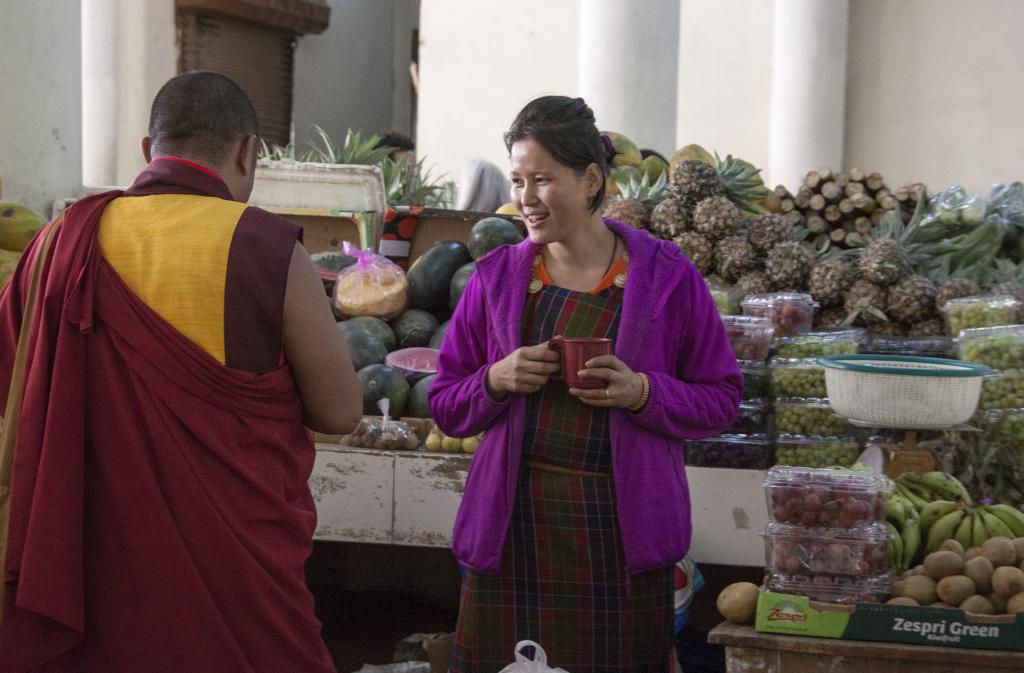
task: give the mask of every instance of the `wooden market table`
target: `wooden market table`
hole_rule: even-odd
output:
[[[877,673],[1021,673],[1024,669],[1024,653],[844,640],[758,633],[752,626],[739,626],[725,622],[713,629],[708,636],[709,643],[725,646],[727,673]]]
[[[385,451],[353,448],[334,443],[318,442],[316,462],[309,482],[318,510],[316,540],[440,547],[450,546],[452,528],[472,456],[418,451]],[[768,521],[762,484],[764,471],[711,468],[687,468],[694,529],[692,545],[695,560],[702,563],[759,567],[764,565],[764,545],[759,533]]]

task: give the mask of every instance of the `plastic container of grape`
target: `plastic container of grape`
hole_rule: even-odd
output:
[[[861,453],[860,442],[854,437],[832,437],[780,434],[776,439],[776,466],[798,466],[805,468],[849,467],[856,463]]]
[[[722,315],[722,320],[736,356],[738,360],[763,360],[767,358],[771,349],[774,330],[769,319],[765,317]]]
[[[1014,450],[1015,455],[1019,453],[1020,447],[1024,446],[1024,408],[1007,408],[1005,409],[994,409],[978,412],[973,420],[973,424],[984,431],[986,440],[990,443],[999,447]],[[1022,468],[1024,466],[1024,458],[1018,457]]]
[[[692,467],[706,467],[740,469],[768,469],[773,463],[773,443],[766,434],[757,435],[726,435],[700,440],[686,441],[684,452],[686,465]]]
[[[979,409],[986,410],[1024,407],[1024,370],[1007,370],[999,372],[993,372],[984,378],[979,403]]]
[[[950,300],[942,308],[947,324],[947,330],[949,334],[958,336],[964,329],[994,326],[1012,325],[1018,322],[1021,306],[1020,301],[1010,295],[988,295],[967,297]]]
[[[827,398],[780,398],[775,401],[775,428],[780,433],[798,435],[832,437],[855,436],[859,431],[848,420],[834,412]]]
[[[795,336],[780,337],[775,340],[775,351],[777,356],[785,358],[810,358],[826,355],[857,354],[862,346],[869,342],[866,330],[858,328],[853,329],[817,331]]]
[[[408,382],[414,382],[425,376],[436,372],[439,349],[423,347],[412,347],[394,351],[385,356],[385,364],[399,371]]]
[[[740,367],[744,380],[743,400],[751,400],[760,399],[768,397],[770,393],[769,382],[769,371],[767,363],[763,361],[751,360],[740,360],[738,363]]]
[[[744,400],[739,407],[737,417],[725,434],[738,435],[772,434],[772,415],[770,405],[763,400]]]
[[[957,340],[958,353],[961,360],[984,364],[996,370],[1017,369],[1024,369],[1024,325],[1008,325],[1004,326],[973,328],[963,330]]]
[[[822,527],[769,523],[762,532],[765,542],[766,570],[784,575],[829,576],[842,575],[858,577],[870,577],[888,572],[889,531],[884,524],[873,524],[852,528]]]
[[[747,296],[741,304],[744,315],[768,318],[772,323],[776,336],[793,336],[809,332],[812,327],[815,311],[819,305],[810,295],[799,293],[767,293]]]
[[[762,483],[765,491],[770,521],[783,524],[822,527],[837,527],[848,529],[884,521],[885,498],[892,488],[892,482],[886,477],[877,473],[840,469],[823,469],[783,466],[775,466],[770,469]]]
[[[814,576],[800,575],[786,575],[778,573],[768,573],[765,584],[767,590],[774,593],[804,596],[812,600],[827,603],[850,605],[857,603],[880,603],[888,599],[891,592],[892,579],[890,575],[884,574],[868,577],[818,575]]]
[[[777,398],[827,398],[824,369],[815,358],[786,358],[776,357],[769,360],[770,380],[770,388],[773,396]]]
[[[945,358],[950,357],[954,354],[953,338],[943,336],[921,337],[898,337],[874,336],[860,351],[865,354],[890,355]]]

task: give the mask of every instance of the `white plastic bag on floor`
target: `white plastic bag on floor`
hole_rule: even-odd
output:
[[[529,640],[524,640],[517,643],[515,647],[515,662],[504,668],[500,673],[569,673],[561,668],[553,669],[548,667],[546,654],[543,648],[538,644]],[[523,648],[534,647],[534,656],[532,660],[526,657],[522,652]]]

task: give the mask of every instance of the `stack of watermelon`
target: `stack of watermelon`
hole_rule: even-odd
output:
[[[362,316],[341,321],[337,324],[343,333],[363,390],[364,414],[377,414],[377,402],[385,396],[390,399],[392,417],[408,416],[428,418],[427,391],[436,369],[437,356],[452,312],[460,299],[479,259],[499,245],[519,243],[524,237],[515,224],[503,218],[492,217],[478,221],[471,230],[467,244],[450,240],[437,242],[417,259],[407,273],[410,308],[389,322],[370,316]],[[330,252],[314,255],[314,262],[322,269],[326,290],[331,274],[355,261],[339,253]]]

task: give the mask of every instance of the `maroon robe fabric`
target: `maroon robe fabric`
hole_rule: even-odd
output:
[[[303,576],[317,516],[307,482],[316,453],[301,423],[301,404],[287,365],[259,375],[223,366],[165,322],[134,295],[102,257],[96,237],[101,211],[117,192],[84,197],[69,209],[47,255],[30,345],[14,461],[0,637],[0,673],[35,671],[69,673],[334,672]],[[24,261],[0,297],[0,405],[5,403],[31,263]],[[40,236],[24,256],[32,260]],[[161,178],[149,175],[148,190]],[[167,192],[186,188],[168,183]]]

